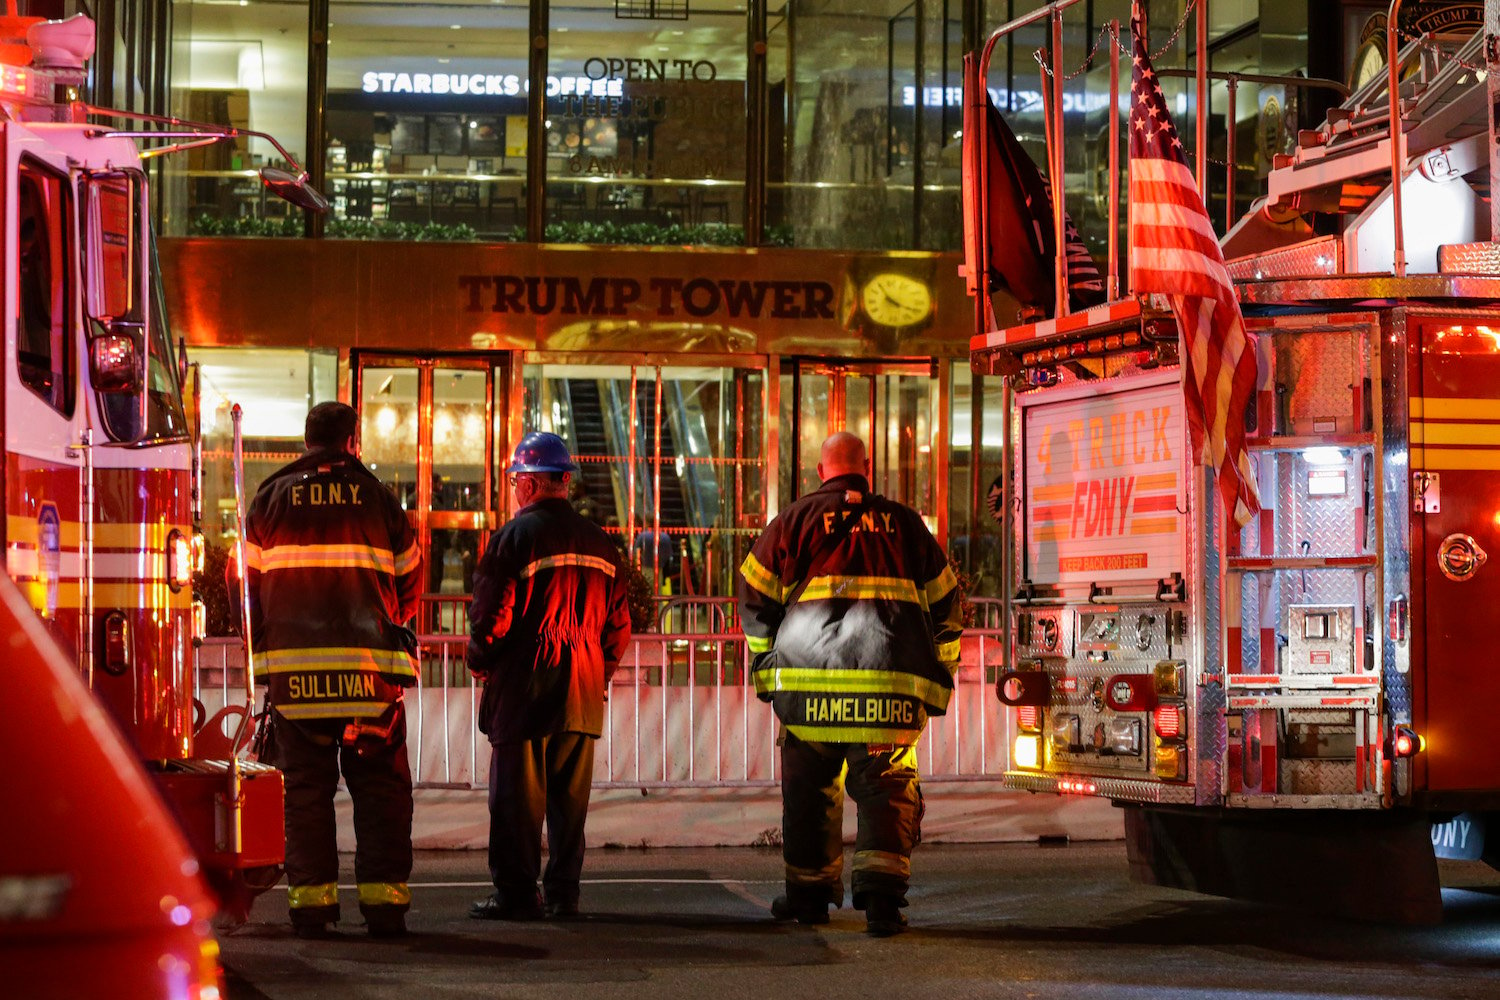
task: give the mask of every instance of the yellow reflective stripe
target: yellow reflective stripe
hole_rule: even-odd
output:
[[[877,872],[889,874],[905,879],[910,877],[910,858],[893,852],[873,850],[854,851],[852,869],[856,872]]]
[[[912,580],[896,577],[856,576],[825,576],[813,578],[802,592],[798,601],[838,599],[882,599],[916,603],[925,609],[927,605],[925,594],[919,590]]]
[[[815,724],[787,724],[786,729],[798,738],[806,742],[845,743],[871,743],[902,744],[912,739],[914,730],[910,728],[897,729],[873,727],[826,726]]]
[[[816,886],[826,885],[841,880],[843,865],[842,851],[838,856],[828,864],[819,868],[811,868],[801,867],[790,864],[785,864],[785,881],[792,884]]]
[[[765,567],[752,553],[747,556],[740,568],[740,573],[748,585],[778,603],[784,603],[790,588],[783,587],[778,577]]]
[[[567,566],[575,566],[596,569],[611,577],[615,576],[615,565],[607,559],[601,557],[572,553],[567,553],[538,559],[521,569],[520,578],[526,579],[543,570]]]
[[[913,696],[930,705],[945,708],[951,695],[951,690],[930,680],[907,672],[888,670],[832,669],[779,667],[755,672],[756,685],[759,692],[790,691],[841,694],[881,693]]]
[[[397,576],[404,575],[413,571],[420,565],[421,557],[417,544],[414,542],[395,559],[394,571]]]
[[[943,572],[936,578],[925,585],[925,597],[929,604],[937,602],[954,590],[958,583],[956,575],[950,566],[945,566]]]
[[[324,702],[304,704],[275,704],[277,712],[283,716],[294,719],[307,718],[330,718],[379,717],[391,707],[387,702],[354,702]]]
[[[259,654],[266,669],[272,674],[314,670],[349,671],[373,669],[381,672],[415,676],[416,670],[411,657],[403,651],[372,649],[357,647],[330,647],[271,650]]]
[[[294,909],[313,907],[337,906],[337,883],[327,883],[307,886],[293,886],[289,888],[289,908]]]
[[[245,544],[245,558],[248,569],[260,570],[261,566],[261,551],[260,547],[247,541]]]
[[[774,643],[774,639],[769,637],[765,638],[753,636],[747,634],[746,637],[749,648],[752,653],[758,654],[762,654],[769,651],[772,647]]]
[[[407,883],[362,882],[357,884],[359,903],[365,906],[388,905],[408,905],[412,899]]]
[[[961,645],[960,640],[955,640],[951,642],[937,644],[936,648],[938,659],[945,664],[954,664],[959,658]]]
[[[361,568],[391,574],[395,572],[395,560],[390,550],[364,545],[286,545],[260,549],[257,561],[250,564],[264,572],[280,570],[311,568]]]

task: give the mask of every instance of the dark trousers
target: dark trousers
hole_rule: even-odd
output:
[[[525,905],[535,897],[537,878],[541,875],[547,902],[577,902],[585,844],[585,822],[593,776],[594,738],[580,733],[565,732],[524,742],[493,744],[489,778],[489,807],[490,811],[489,866],[500,900]],[[544,817],[547,829],[548,857],[545,873],[541,870],[541,837]]]
[[[894,896],[904,905],[910,876],[910,856],[919,839],[923,806],[914,746],[871,746],[859,744],[806,742],[786,732],[782,743],[783,845],[788,899],[794,902],[842,904],[842,837],[844,788],[859,810],[852,875],[853,905],[862,910],[870,893]]]
[[[412,781],[406,752],[404,704],[399,703],[389,743],[341,747],[335,734],[342,729],[342,722],[315,720],[299,723],[275,715],[274,757],[285,778],[286,867],[294,923],[332,922],[340,917],[337,899],[338,862],[334,797],[341,771],[352,799],[356,842],[355,869],[361,909],[364,914],[404,912],[409,906],[408,881],[412,866]]]

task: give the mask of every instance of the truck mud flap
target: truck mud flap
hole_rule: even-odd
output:
[[[1440,887],[1429,819],[1423,815],[1331,811],[1205,812],[1150,806],[1124,806],[1127,852],[1134,881],[1283,906],[1364,921],[1405,924],[1436,924],[1442,920]]]

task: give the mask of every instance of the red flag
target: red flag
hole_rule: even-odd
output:
[[[1255,340],[1244,325],[1233,284],[1148,54],[1142,11],[1138,2],[1132,8],[1133,65],[1129,127],[1131,161],[1129,183],[1132,289],[1167,295],[1179,327],[1183,347],[1185,404],[1196,459],[1214,467],[1226,514],[1241,528],[1261,510],[1253,463],[1245,442],[1245,411],[1258,383]]]

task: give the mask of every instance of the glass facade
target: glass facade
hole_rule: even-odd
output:
[[[313,178],[334,201],[325,236],[523,241],[527,236],[528,148],[542,143],[543,238],[551,242],[764,244],[853,249],[955,249],[959,246],[963,23],[979,0],[893,0],[748,6],[748,0],[704,0],[672,7],[672,16],[634,17],[611,0],[545,6],[545,102],[537,122],[529,123],[528,9],[482,0],[429,4],[331,0],[324,88],[309,91],[309,7],[252,0],[229,4],[199,0],[174,7],[174,111],[182,116],[251,127],[274,134],[305,164],[310,108],[321,113],[322,176]],[[1311,33],[1348,33],[1349,9],[1229,0],[1213,5],[1208,39],[1213,51],[1211,213],[1222,219],[1229,175],[1235,175],[1235,208],[1246,206],[1271,161],[1337,94],[1319,86],[1225,80],[1230,73],[1343,75],[1344,53],[1308,46]],[[1069,7],[1064,20],[1067,201],[1080,230],[1101,250],[1107,209],[1108,49],[1102,34],[1111,17],[1128,26],[1130,0],[1097,0]],[[165,234],[299,235],[303,220],[264,195],[251,170],[276,156],[262,140],[250,138],[230,147],[208,147],[164,168],[183,183],[169,191]],[[1033,159],[1043,162],[1042,97],[1046,78],[1034,55],[1051,40],[1040,22],[1001,42],[991,63],[990,89]],[[1162,68],[1187,65],[1195,41],[1181,0],[1154,0],[1146,5]],[[1032,0],[987,0],[978,18],[987,30],[1038,7]],[[1188,115],[1194,90],[1188,80],[1167,79],[1168,96]],[[745,240],[747,198],[755,200],[762,232]],[[763,50],[750,42],[751,25],[762,12],[767,26]]]

